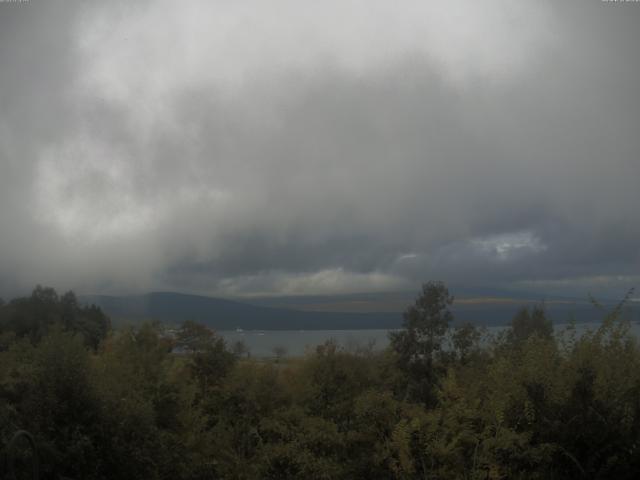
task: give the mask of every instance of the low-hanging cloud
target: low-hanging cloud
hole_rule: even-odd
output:
[[[0,4],[0,107],[0,222],[0,291],[13,292],[39,282],[89,292],[171,289],[219,294],[320,293],[410,288],[423,279],[440,278],[456,283],[550,285],[624,285],[638,280],[640,225],[635,219],[640,198],[639,98],[635,93],[640,64],[636,54],[638,8],[579,2],[441,2],[327,1],[228,2],[222,1]]]

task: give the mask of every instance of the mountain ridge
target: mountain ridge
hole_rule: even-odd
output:
[[[283,305],[283,297],[269,300],[271,304],[248,299],[244,301],[173,292],[151,292],[146,294],[122,296],[96,295],[81,295],[80,300],[85,303],[93,303],[103,309],[116,323],[137,322],[148,320],[157,320],[174,325],[185,320],[198,321],[218,330],[331,330],[388,329],[399,328],[402,323],[402,311],[413,301],[407,296],[407,303],[398,302],[398,310],[382,308],[371,302],[371,311],[361,311],[362,305],[351,311],[339,311],[340,304],[328,307],[315,304],[305,306],[301,301]],[[466,302],[463,296],[451,307],[456,323],[468,322],[481,326],[507,325],[517,310],[523,306],[540,303],[540,300],[523,298],[476,298]],[[566,323],[573,318],[578,323],[599,321],[604,314],[586,301],[553,300],[544,304],[551,319],[557,323]],[[633,320],[640,319],[640,306],[633,305],[628,308]],[[322,298],[309,296],[305,301],[318,301]],[[328,301],[337,297],[325,296],[324,300]],[[377,294],[365,294],[371,299]]]

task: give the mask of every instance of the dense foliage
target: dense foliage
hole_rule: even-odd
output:
[[[14,300],[0,307],[0,448],[17,428],[32,431],[40,447],[45,478],[106,479],[364,479],[637,478],[640,466],[640,350],[618,310],[605,317],[599,329],[580,336],[571,328],[555,335],[541,308],[523,309],[504,333],[491,339],[469,324],[453,328],[449,307],[453,301],[444,284],[428,283],[405,315],[405,328],[391,338],[391,346],[382,352],[366,348],[346,350],[329,341],[302,358],[273,361],[247,358],[242,348],[229,349],[221,338],[200,325],[188,321],[175,331],[154,323],[112,331],[100,310],[78,306],[72,293],[59,297],[52,290],[38,288],[30,298]]]

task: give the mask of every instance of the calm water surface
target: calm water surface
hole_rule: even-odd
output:
[[[299,356],[313,350],[318,345],[332,339],[342,346],[352,351],[358,348],[362,348],[372,345],[374,349],[384,349],[389,343],[388,334],[390,330],[382,329],[373,329],[369,330],[335,330],[257,331],[219,331],[230,346],[241,340],[248,348],[252,356],[263,357],[271,357],[275,355],[275,350],[283,348],[286,356]],[[594,330],[600,325],[596,323],[576,324],[576,331],[581,334],[589,329]],[[506,327],[488,327],[487,331],[489,335],[495,335]],[[636,337],[640,337],[640,324],[634,323],[631,328]],[[555,326],[556,331],[562,331],[567,325],[559,324]]]

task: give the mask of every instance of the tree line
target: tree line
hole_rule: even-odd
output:
[[[246,357],[205,326],[187,321],[174,330],[153,322],[114,330],[100,308],[79,305],[72,292],[60,296],[52,289],[37,287],[31,296],[0,304],[0,449],[17,429],[29,430],[39,445],[43,478],[108,479],[514,479],[636,478],[640,468],[640,352],[620,307],[605,315],[599,328],[579,335],[573,327],[556,333],[542,306],[521,308],[506,331],[492,337],[472,325],[455,325],[450,309],[454,299],[442,282],[428,282],[404,314],[403,328],[391,334],[388,349],[359,348],[348,350],[329,340],[303,357],[276,362]]]

